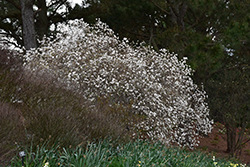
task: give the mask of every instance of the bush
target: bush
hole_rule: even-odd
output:
[[[105,24],[99,21],[95,25],[91,26],[86,23],[82,20],[69,21],[67,25],[63,24],[59,25],[60,32],[55,40],[44,39],[38,49],[30,51],[25,55],[25,68],[34,71],[45,71],[53,75],[63,82],[67,84],[66,88],[79,93],[91,103],[94,104],[99,97],[106,99],[110,99],[108,103],[111,107],[114,104],[126,106],[132,105],[128,110],[132,113],[143,115],[144,120],[138,123],[131,121],[130,126],[136,128],[141,132],[145,132],[148,137],[155,140],[159,140],[167,144],[173,142],[192,148],[197,142],[198,133],[207,133],[211,132],[212,122],[209,118],[209,111],[206,101],[205,103],[206,95],[203,90],[199,90],[190,77],[192,70],[186,64],[186,59],[178,61],[177,55],[169,53],[168,51],[163,49],[159,53],[148,47],[141,44],[137,44],[131,48],[127,39],[119,40],[112,30]]]

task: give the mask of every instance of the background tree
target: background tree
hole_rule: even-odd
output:
[[[250,75],[249,77],[250,71],[249,66],[235,66],[228,69],[224,70],[219,73],[216,73],[207,83],[207,88],[217,90],[215,91],[210,91],[210,96],[214,97],[209,99],[210,104],[218,104],[216,105],[211,105],[210,109],[217,112],[217,116],[219,116],[221,121],[225,124],[227,136],[227,152],[230,152],[232,156],[235,155],[240,155],[241,150],[243,145],[249,141],[249,139],[243,138],[244,134],[249,127],[250,115],[249,108],[250,110],[250,100],[249,102],[250,94]]]
[[[7,42],[11,43],[16,46],[23,46],[22,35],[21,26],[22,28],[21,15],[21,7],[19,1],[20,0],[15,0],[9,1],[5,0],[1,0],[0,3],[0,25],[1,33],[5,36],[9,38],[14,38],[16,42],[16,43],[11,42],[13,41],[9,41]]]
[[[37,34],[39,39],[41,39],[45,36],[44,35],[48,36],[55,35],[56,29],[57,24],[60,22],[66,22],[68,19],[68,14],[71,10],[71,8],[70,3],[66,0],[54,0],[50,1],[42,0],[37,0],[35,4],[36,5],[38,9],[36,12],[35,22]],[[50,29],[51,24],[52,25],[55,26],[54,31]]]
[[[49,1],[43,0],[34,1],[32,9],[34,9],[34,15],[35,28],[36,34],[39,39],[42,39],[44,35],[54,36],[57,31],[56,26],[57,28],[57,23],[66,21],[68,13],[71,9],[70,3],[66,0],[61,1],[59,0],[53,0]],[[13,43],[16,47],[20,47],[24,46],[22,34],[22,25],[21,12],[21,8],[19,0],[2,0],[0,3],[0,25],[1,33],[9,39],[14,39],[15,43],[13,40],[7,40],[8,43]],[[50,25],[54,25],[54,29],[50,29]],[[63,11],[59,12],[62,8],[66,9]]]
[[[23,26],[22,27],[23,36],[24,46],[27,49],[36,48],[36,36],[34,24],[34,17],[33,6],[34,0],[20,0],[21,7],[22,19]]]
[[[249,108],[248,104],[249,90],[249,53],[249,46],[250,28],[249,26],[250,16],[246,9],[250,6],[250,1],[246,0],[244,1],[226,1],[226,5],[223,11],[223,14],[217,14],[218,19],[217,24],[214,24],[215,36],[215,40],[221,43],[224,48],[226,57],[225,58],[222,67],[210,75],[210,77],[204,82],[208,93],[210,96],[209,100],[211,110],[214,117],[218,120],[223,121],[226,125],[228,146],[227,151],[234,155],[238,153],[241,149],[243,140],[242,136],[247,128],[249,128]],[[237,134],[236,131],[237,128],[242,127]]]

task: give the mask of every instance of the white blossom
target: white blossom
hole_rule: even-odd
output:
[[[34,51],[29,51],[25,56],[26,60],[25,67],[31,70],[37,70],[41,68],[50,72],[62,81],[67,81],[69,90],[72,85],[77,85],[78,91],[86,98],[92,101],[98,97],[112,97],[114,103],[127,104],[132,102],[133,113],[142,113],[147,116],[145,120],[135,125],[138,128],[146,131],[148,136],[153,139],[168,143],[176,142],[180,145],[185,145],[191,148],[198,143],[197,136],[199,132],[207,134],[211,132],[213,122],[208,118],[209,112],[207,103],[205,102],[206,94],[204,90],[199,90],[197,85],[194,84],[190,76],[193,71],[186,63],[186,58],[179,61],[176,54],[170,53],[165,48],[157,52],[143,44],[135,46],[131,46],[126,38],[120,40],[106,24],[98,20],[96,24],[91,26],[82,20],[72,20],[67,25],[63,24],[59,25],[61,31],[53,41],[49,38],[43,40],[41,46]]]

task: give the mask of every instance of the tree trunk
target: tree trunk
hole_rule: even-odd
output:
[[[180,3],[175,3],[175,1],[171,0],[169,0],[168,3],[170,4],[170,8],[171,18],[173,26],[178,26],[182,32],[183,31],[185,30],[184,18],[186,14],[188,7],[187,3],[184,1]]]
[[[23,28],[22,27],[23,35],[24,47],[28,50],[32,48],[36,48],[37,47],[36,40],[36,36],[34,24],[34,15],[33,8],[34,0],[20,0],[22,16],[22,20]]]
[[[226,151],[233,157],[236,150],[236,128],[234,126],[226,125],[227,135],[227,149]]]
[[[36,19],[36,23],[35,24],[38,36],[40,40],[45,36],[43,35],[46,35],[49,28],[49,21],[47,15],[47,10],[46,1],[44,0],[38,0],[37,2],[38,10]]]

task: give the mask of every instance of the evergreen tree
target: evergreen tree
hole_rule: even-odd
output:
[[[35,35],[41,40],[45,35],[50,36],[55,36],[57,31],[56,27],[59,22],[63,22],[67,21],[67,17],[68,13],[71,9],[70,3],[66,0],[60,1],[62,0],[53,0],[49,1],[43,0],[36,0],[32,2],[32,9],[34,14],[30,17],[34,16],[35,28]],[[11,43],[20,48],[25,45],[23,43],[22,24],[21,5],[19,0],[0,0],[0,27],[1,33],[8,38],[3,38],[9,43]],[[65,12],[60,12],[58,11],[63,8],[65,8]],[[55,29],[50,29],[51,25],[53,25]]]
[[[28,50],[32,48],[36,48],[36,36],[34,24],[34,20],[33,5],[34,1],[32,0],[20,0],[21,7],[22,19],[23,27],[22,25],[23,39],[24,43],[24,47]]]

